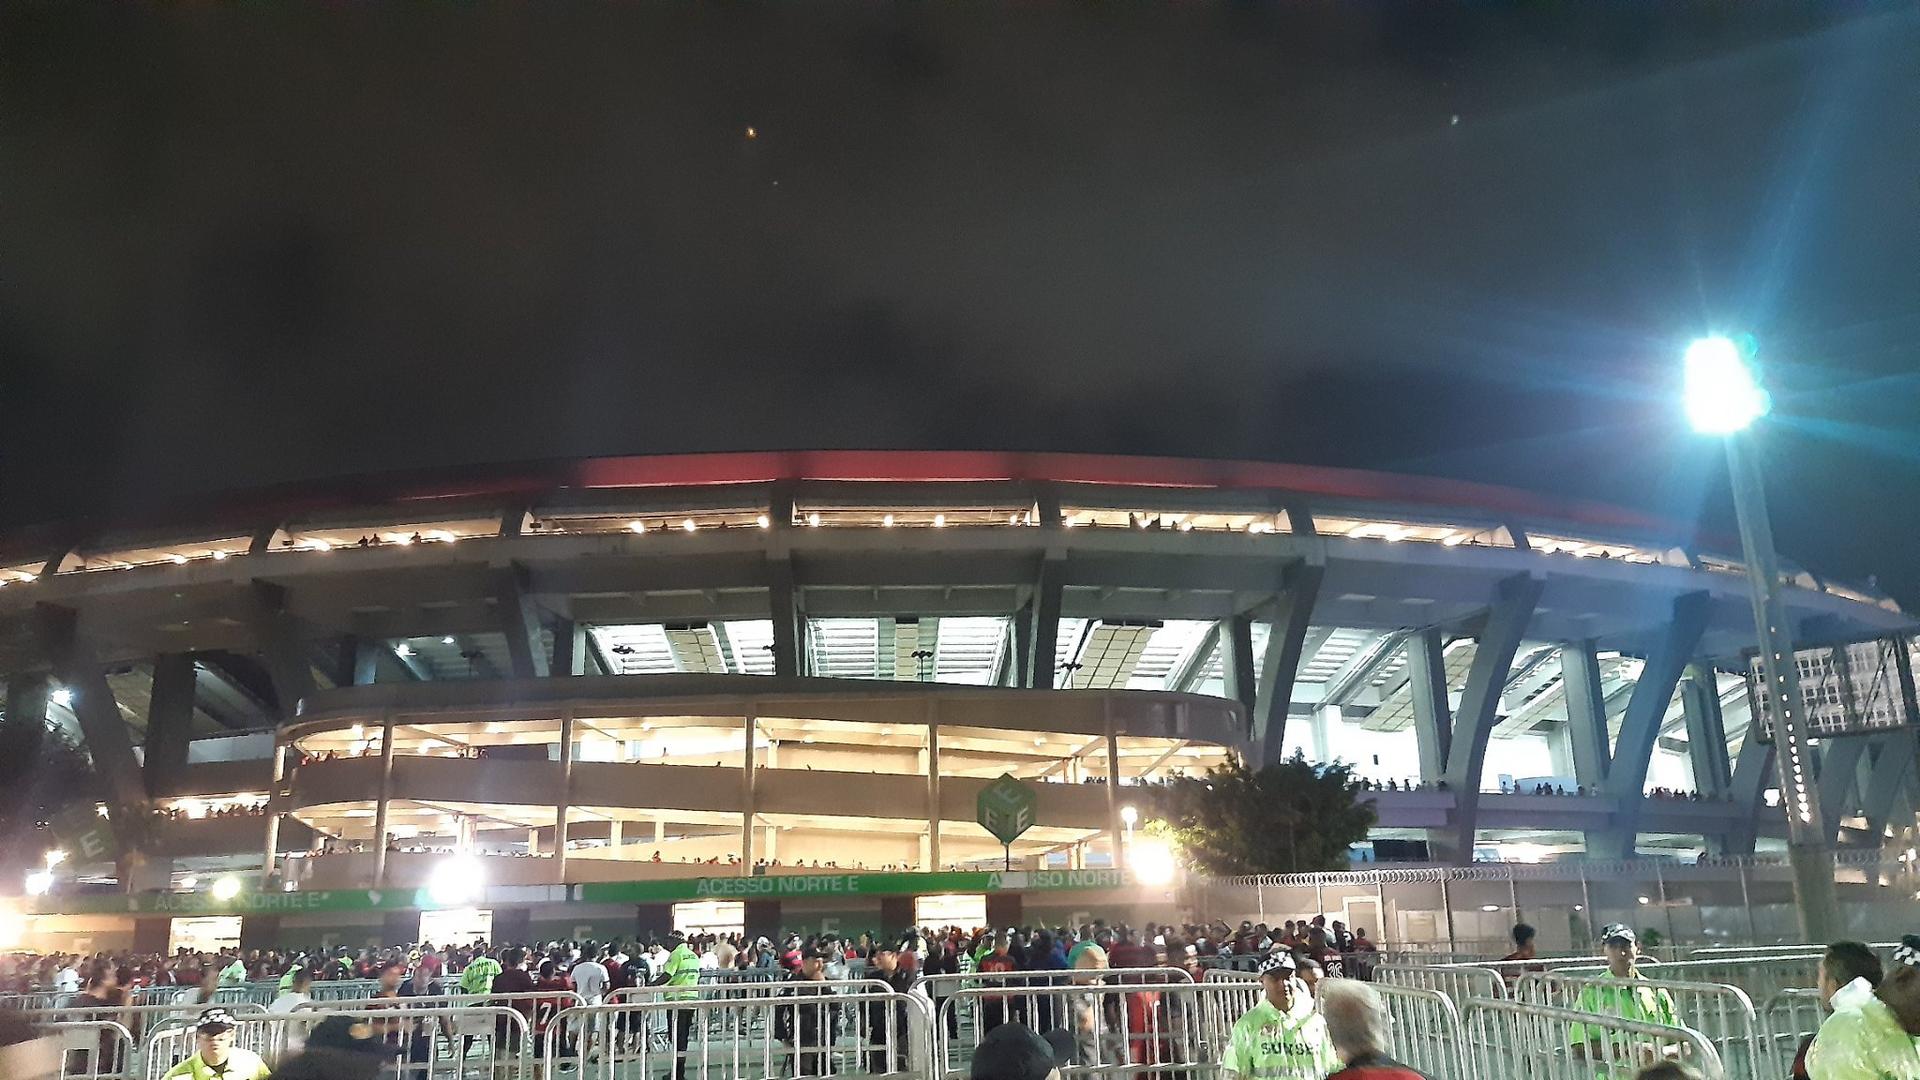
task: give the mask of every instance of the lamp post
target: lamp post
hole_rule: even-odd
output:
[[[1723,438],[1755,621],[1761,680],[1766,693],[1766,718],[1773,731],[1781,802],[1787,816],[1789,857],[1803,940],[1815,943],[1831,941],[1838,928],[1838,908],[1829,845],[1814,779],[1806,721],[1759,461],[1750,426],[1770,410],[1770,401],[1736,344],[1723,336],[1696,340],[1685,354],[1685,398],[1689,420],[1696,431]]]

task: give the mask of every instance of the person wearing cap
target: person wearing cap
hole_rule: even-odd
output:
[[[700,971],[699,958],[688,945],[684,932],[676,929],[669,934],[669,943],[673,946],[649,985],[671,987],[663,996],[666,1001],[685,1002],[696,999]],[[672,1080],[681,1080],[685,1075],[687,1052],[694,1023],[694,1010],[690,1008],[675,1008],[672,1015],[672,1023],[675,1052]]]
[[[222,1008],[211,1008],[201,1014],[195,1028],[196,1052],[164,1074],[166,1080],[269,1080],[271,1072],[264,1061],[254,1052],[233,1046],[235,1024],[231,1013]]]
[[[1805,1060],[1810,1080],[1920,1080],[1920,1048],[1916,1048],[1915,1036],[1920,1034],[1920,935],[1905,935],[1893,954],[1894,963],[1876,987],[1869,987],[1863,978],[1837,989],[1830,1002],[1834,1012],[1821,1026]]]
[[[906,1071],[908,1065],[909,1033],[907,1007],[904,1001],[895,1002],[890,1026],[888,1014],[889,1004],[885,999],[875,997],[865,1007],[865,1039],[868,1045],[868,1072]],[[866,977],[884,983],[891,992],[904,995],[911,992],[916,977],[900,965],[898,950],[894,944],[883,940],[870,947]],[[888,1048],[892,1047],[894,1062],[890,1068],[888,1061]]]
[[[788,1048],[794,1062],[793,1076],[821,1076],[828,1075],[832,1048],[838,1038],[839,1010],[830,1002],[831,992],[823,984],[827,957],[824,950],[815,945],[803,950],[800,969],[791,976],[780,996],[794,1000],[775,1011],[774,1038]]]
[[[1264,999],[1233,1025],[1221,1066],[1224,1073],[1242,1080],[1321,1080],[1338,1067],[1323,1020],[1314,1007],[1313,1001],[1295,975],[1296,966],[1291,954],[1281,949],[1267,959],[1260,970]]]
[[[1573,1006],[1575,1010],[1637,1022],[1679,1026],[1672,998],[1665,989],[1647,986],[1607,985],[1616,981],[1622,983],[1645,982],[1645,977],[1637,967],[1637,937],[1625,924],[1614,923],[1602,929],[1600,937],[1609,969],[1584,987]],[[1677,1048],[1677,1044],[1664,1046],[1642,1042],[1628,1047],[1625,1036],[1615,1035],[1610,1038],[1602,1026],[1573,1023],[1568,1026],[1568,1041],[1573,1054],[1612,1065],[1654,1063],[1663,1055]]]
[[[974,1051],[969,1067],[969,1080],[1060,1080],[1060,1070],[1071,1060],[1062,1060],[1064,1046],[1042,1037],[1021,1025],[1004,1025],[983,1037]]]

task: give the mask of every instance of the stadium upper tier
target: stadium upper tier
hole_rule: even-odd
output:
[[[1747,737],[1745,672],[1754,634],[1743,566],[1720,544],[1631,511],[1449,481],[1274,465],[1038,454],[809,452],[604,459],[363,479],[248,494],[131,523],[44,526],[0,537],[0,672],[7,675],[9,715],[43,714],[84,734],[115,805],[144,808],[160,797],[222,795],[187,772],[236,753],[231,733],[287,725],[314,691],[376,683],[426,684],[575,675],[755,675],[1095,691],[1168,691],[1235,702],[1240,731],[1190,740],[1132,780],[1206,766],[1230,750],[1271,761],[1297,749],[1380,781],[1446,783],[1448,798],[1380,834],[1430,837],[1458,858],[1485,841],[1541,838],[1478,797],[1511,782],[1551,783],[1612,800],[1603,818],[1547,834],[1547,843],[1623,852],[1660,839],[1635,807],[1644,789],[1698,790],[1736,813],[1704,814],[1731,848],[1747,847],[1770,784],[1769,745]],[[1905,635],[1913,621],[1888,600],[1793,567],[1786,592],[1801,643],[1861,642]],[[1852,761],[1862,780],[1831,800],[1837,827],[1865,828],[1907,807],[1908,776],[1869,783],[1884,755],[1877,744]],[[337,834],[290,756],[273,782],[273,818]],[[272,743],[318,754],[338,731]],[[676,739],[693,747],[706,720],[682,719]],[[1080,747],[1042,747],[1074,761]]]

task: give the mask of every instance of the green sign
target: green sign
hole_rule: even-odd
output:
[[[977,820],[989,833],[1008,846],[1036,823],[1037,794],[1032,787],[1017,780],[1009,774],[1004,775],[982,789],[977,799]]]
[[[114,860],[119,855],[119,844],[111,819],[89,803],[69,807],[51,820],[50,827],[54,836],[76,864],[87,864]]]
[[[573,899],[580,902],[607,903],[668,902],[711,898],[726,899],[789,899],[815,897],[880,896],[908,896],[941,893],[984,893],[1008,891],[1119,888],[1130,884],[1125,871],[1107,870],[1078,871],[887,873],[730,877],[583,884],[573,887]]]
[[[325,890],[282,892],[244,892],[223,901],[204,888],[196,892],[85,895],[39,898],[34,909],[38,913],[82,914],[193,915],[271,915],[319,912],[402,910],[441,907],[429,900],[424,890],[403,889],[383,890]]]

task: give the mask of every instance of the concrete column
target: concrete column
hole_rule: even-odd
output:
[[[1250,718],[1256,705],[1258,689],[1255,673],[1251,634],[1252,620],[1250,615],[1242,613],[1230,616],[1220,624],[1223,631],[1221,638],[1223,683],[1225,696],[1241,703],[1248,711]]]
[[[770,861],[779,857],[777,840],[778,832],[776,826],[768,825],[764,827],[764,841],[765,848],[761,855]]]
[[[1494,590],[1455,719],[1446,775],[1455,803],[1453,824],[1435,857],[1470,864],[1476,840],[1480,786],[1487,745],[1497,720],[1500,699],[1510,675],[1513,657],[1522,640],[1544,586],[1544,579],[1523,573],[1500,581]]]
[[[1569,642],[1561,651],[1559,659],[1568,714],[1567,735],[1570,746],[1576,784],[1597,795],[1603,789],[1611,765],[1605,696],[1594,642]]]
[[[285,766],[287,749],[277,729],[271,757],[271,781],[268,793],[262,872],[264,876],[275,871],[277,861],[277,850],[284,809],[283,789],[285,781]]]
[[[574,760],[575,719],[572,708],[567,708],[561,714],[558,779],[553,846],[554,858],[554,883],[563,885],[566,880],[567,861],[568,817],[571,807],[571,782]]]
[[[666,837],[666,829],[664,819],[656,817],[653,822],[653,841],[656,846],[664,844]]]
[[[1328,705],[1317,710],[1313,717],[1312,736],[1315,760],[1322,763],[1331,761],[1333,756],[1330,746],[1330,732],[1337,729],[1342,722],[1342,711],[1339,705]]]
[[[609,825],[609,848],[617,849],[623,845],[623,821],[617,817],[610,820]]]
[[[1316,551],[1311,557],[1301,559],[1286,569],[1263,659],[1261,678],[1251,716],[1251,741],[1257,765],[1273,764],[1282,760],[1285,732],[1294,684],[1306,650],[1312,614],[1325,569],[1324,554]]]
[[[529,855],[538,855],[540,846],[539,841],[539,828],[529,828],[527,836],[527,850]]]
[[[581,624],[571,619],[562,619],[555,625],[553,644],[554,655],[550,667],[551,674],[555,676],[580,676],[585,674],[589,651],[586,628]]]
[[[1629,697],[1609,770],[1606,791],[1619,801],[1614,826],[1598,836],[1600,858],[1633,859],[1646,777],[1657,736],[1681,676],[1692,656],[1707,623],[1711,601],[1705,592],[1683,594],[1673,602],[1671,619],[1647,652],[1641,674]]]
[[[1725,797],[1731,786],[1731,769],[1716,676],[1711,666],[1697,663],[1688,667],[1681,689],[1695,789],[1703,796],[1717,800]]]
[[[1430,627],[1414,633],[1408,639],[1409,691],[1413,706],[1420,778],[1424,782],[1438,781],[1444,777],[1451,748],[1452,717],[1444,664],[1444,641],[1440,629]]]
[[[927,800],[930,870],[937,871],[942,866],[940,801],[941,797],[939,726],[937,703],[929,700],[927,707],[927,741],[926,758]]]
[[[1110,696],[1103,701],[1104,722],[1108,763],[1107,796],[1112,865],[1117,869],[1126,867],[1127,861],[1122,842],[1123,825],[1120,814],[1119,793],[1121,775],[1119,766],[1117,738],[1112,713],[1112,701]]]
[[[380,782],[374,828],[374,888],[384,888],[387,858],[387,834],[392,793],[395,746],[395,725],[392,712],[383,713],[381,729],[382,737]]]
[[[169,793],[180,779],[187,762],[195,700],[196,673],[192,656],[178,653],[156,656],[147,721],[146,751],[142,770],[148,795],[157,798]]]
[[[754,846],[753,827],[756,810],[755,789],[754,746],[757,727],[756,707],[749,703],[743,710],[743,747],[741,771],[741,800],[742,810],[740,867],[743,876],[751,874],[754,860]]]

